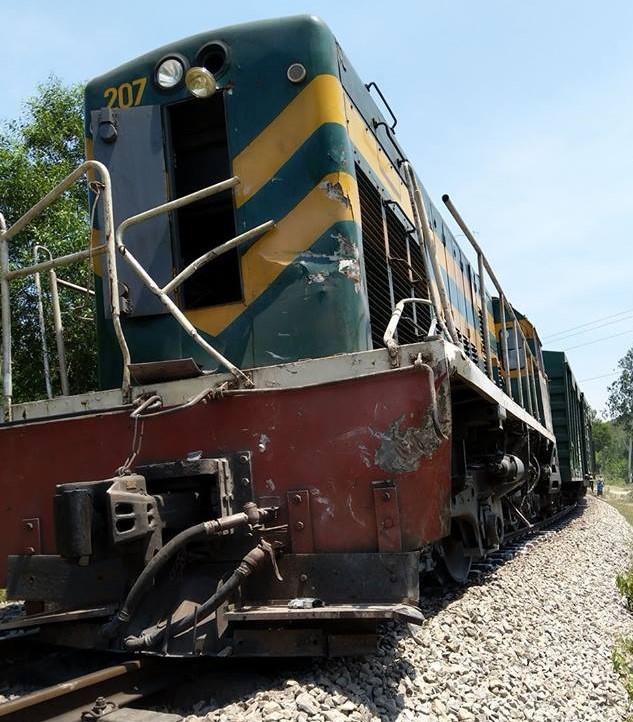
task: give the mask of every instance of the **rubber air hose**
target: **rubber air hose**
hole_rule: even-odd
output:
[[[155,626],[138,636],[129,636],[123,641],[127,650],[136,651],[151,648],[163,641],[164,637],[168,633],[170,637],[189,630],[197,620],[203,620],[218,609],[243,583],[267,557],[265,550],[259,545],[251,550],[242,560],[238,566],[227,580],[218,590],[193,612],[183,617],[171,625]]]
[[[152,585],[157,575],[172,558],[183,548],[188,544],[219,532],[244,525],[255,520],[255,511],[258,521],[262,510],[258,510],[253,503],[254,510],[250,508],[247,511],[218,519],[206,521],[188,528],[178,534],[162,547],[159,551],[150,561],[137,578],[118,613],[106,624],[101,629],[101,635],[107,639],[113,638],[124,624],[128,622],[136,610],[141,600]]]

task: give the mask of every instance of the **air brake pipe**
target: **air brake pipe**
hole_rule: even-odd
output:
[[[248,502],[244,507],[244,512],[203,522],[188,528],[175,536],[153,557],[137,578],[120,610],[113,619],[102,627],[101,634],[106,638],[112,638],[124,624],[130,621],[142,598],[147,592],[158,574],[177,552],[193,541],[198,541],[226,530],[236,528],[248,524],[255,525],[261,522],[272,511],[266,508],[260,509],[252,502]]]
[[[424,243],[428,251],[436,284],[433,284],[427,265],[426,254],[422,253],[434,308],[438,320],[445,324],[450,338],[458,347],[462,347],[454,322],[446,288],[442,277],[436,252],[435,245],[427,215],[425,205],[412,168],[407,160],[404,165],[409,193],[413,210],[417,235]],[[439,313],[441,307],[443,313]]]
[[[171,637],[187,631],[199,620],[203,620],[218,609],[243,583],[252,573],[259,566],[266,560],[267,555],[262,546],[258,545],[248,552],[226,582],[209,598],[194,611],[168,626],[154,626],[149,631],[137,636],[128,636],[123,643],[128,650],[133,651],[150,648],[161,642],[165,636]]]

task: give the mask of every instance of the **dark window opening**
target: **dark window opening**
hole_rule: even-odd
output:
[[[229,178],[231,174],[223,95],[219,93],[206,100],[195,99],[167,107],[171,144],[172,197],[178,198]],[[233,196],[232,190],[183,207],[174,213],[179,252],[175,254],[181,270],[206,252],[220,245],[236,235]],[[181,295],[184,307],[190,309],[241,301],[243,297],[238,250],[233,249],[202,267],[181,285]]]

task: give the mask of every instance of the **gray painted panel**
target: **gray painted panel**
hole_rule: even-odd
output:
[[[144,106],[124,109],[93,111],[92,120],[95,159],[104,163],[108,168],[112,178],[115,227],[126,218],[168,201],[160,106]],[[162,215],[131,228],[125,234],[124,243],[160,287],[164,285],[172,278],[173,263],[169,220],[167,215]],[[158,299],[148,290],[123,258],[117,257],[118,279],[127,285],[132,306],[131,317],[160,314],[168,312]],[[106,143],[99,137],[99,117],[111,119],[119,133],[113,143]],[[107,288],[104,303],[106,310],[110,308]]]

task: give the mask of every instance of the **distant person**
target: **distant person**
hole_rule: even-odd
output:
[[[603,495],[604,483],[602,479],[599,479],[597,483],[597,495],[598,497],[602,497]]]

